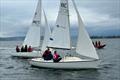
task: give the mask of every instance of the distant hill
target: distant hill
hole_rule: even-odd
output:
[[[20,41],[24,40],[25,37],[0,37],[0,41]]]
[[[0,41],[23,41],[25,38],[26,37],[0,37]],[[120,38],[120,36],[91,36],[92,39],[97,38]],[[75,35],[71,37],[75,38],[78,36]],[[42,36],[41,38],[43,38]]]
[[[91,38],[120,38],[120,36],[91,36]]]

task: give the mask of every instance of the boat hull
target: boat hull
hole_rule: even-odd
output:
[[[40,52],[36,51],[32,52],[17,52],[13,54],[10,55],[13,57],[26,58],[36,58],[41,57],[41,56]]]
[[[100,62],[99,60],[82,60],[68,61],[61,61],[57,63],[53,62],[52,60],[50,61],[44,61],[41,59],[37,60],[34,59],[30,60],[30,64],[33,66],[44,68],[48,68],[61,69],[91,69],[89,68],[94,69],[100,68],[98,66]]]

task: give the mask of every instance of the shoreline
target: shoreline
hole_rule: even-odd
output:
[[[24,37],[2,37],[1,39],[0,37],[0,41],[22,41],[26,38]],[[102,36],[92,36],[91,39],[110,39],[114,38],[112,39],[119,38],[120,38],[120,36],[106,36],[108,37]],[[73,38],[77,38],[77,36],[73,36]]]

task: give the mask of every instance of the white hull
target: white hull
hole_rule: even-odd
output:
[[[77,57],[66,57],[68,58],[63,58],[60,62],[56,63],[54,63],[51,59],[50,61],[46,61],[41,58],[36,58],[31,60],[30,63],[32,66],[40,67],[47,68],[62,69],[91,69],[89,68],[94,69],[98,68],[98,66],[100,62],[99,60],[89,60],[81,59]]]
[[[37,51],[32,51],[34,52],[17,52],[12,54],[10,54],[14,57],[27,58],[36,58],[41,57],[41,53]]]

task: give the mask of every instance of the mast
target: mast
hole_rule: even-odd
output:
[[[73,4],[74,7],[77,14],[78,22],[78,28],[79,32],[78,35],[78,39],[76,47],[76,52],[81,55],[91,58],[95,59],[99,59],[99,58],[95,49],[92,43],[92,41],[89,36],[86,30],[85,29],[84,25],[79,13],[75,3],[74,0],[72,0]]]

